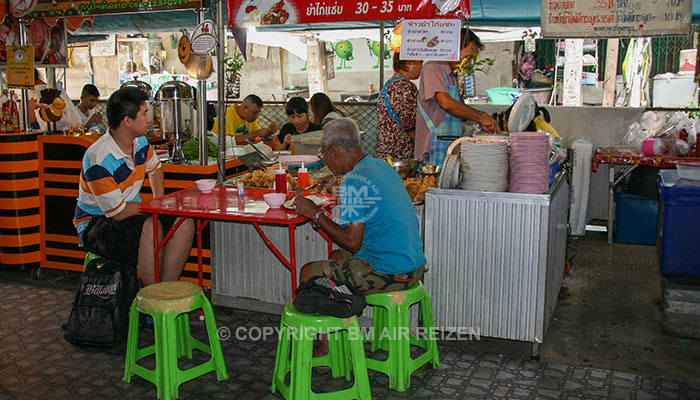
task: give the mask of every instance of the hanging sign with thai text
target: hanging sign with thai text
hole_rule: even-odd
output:
[[[692,0],[570,0],[566,1],[550,0],[542,0],[541,13],[542,37],[571,38],[583,38],[594,37],[605,38],[673,35],[684,35],[690,33],[691,12]]]
[[[368,21],[391,20],[402,18],[460,18],[465,19],[469,18],[470,0],[315,0],[227,0],[228,22],[231,27],[236,28],[251,26],[268,25],[322,23],[348,21]]]
[[[401,43],[400,50],[400,58],[404,60],[425,60],[458,61],[460,46],[460,39],[461,21],[457,19],[442,19],[408,20],[402,21]]]
[[[202,7],[202,0],[186,0],[69,0],[38,0],[37,4],[27,17],[32,18],[61,17],[124,13],[133,13],[151,11],[163,11],[185,9],[198,9]]]
[[[7,82],[9,87],[14,88],[34,88],[34,61],[33,57],[34,53],[34,48],[31,46],[7,46]]]

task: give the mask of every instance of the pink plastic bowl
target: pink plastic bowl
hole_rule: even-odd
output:
[[[263,195],[263,197],[266,203],[272,208],[279,208],[285,202],[287,194],[283,193],[268,193]]]
[[[216,184],[216,180],[214,179],[200,179],[196,181],[195,180],[195,184],[198,189],[203,193],[209,193],[212,191]]]

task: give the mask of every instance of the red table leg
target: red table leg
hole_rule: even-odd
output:
[[[161,248],[158,238],[158,214],[152,214],[153,226],[154,251],[154,260],[155,278],[154,277],[155,283],[160,282],[159,259],[159,252]]]
[[[199,286],[202,287],[203,285],[203,273],[202,250],[202,232],[205,227],[208,224],[209,220],[202,221],[199,217],[196,221],[197,245],[198,270],[198,278]]]
[[[295,299],[295,293],[297,286],[296,260],[295,257],[295,239],[294,234],[296,226],[294,225],[289,225],[288,228],[289,235],[290,255],[290,266],[291,276],[292,294],[292,298]]]

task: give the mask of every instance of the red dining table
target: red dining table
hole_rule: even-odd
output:
[[[211,193],[202,193],[196,187],[180,190],[152,200],[139,204],[139,212],[154,214],[154,257],[156,281],[159,281],[159,252],[185,219],[180,219],[164,236],[162,240],[158,241],[158,231],[157,216],[161,214],[194,218],[197,238],[198,276],[200,286],[202,286],[202,232],[210,220],[219,220],[251,223],[255,228],[267,246],[291,273],[291,281],[293,298],[297,283],[294,230],[297,226],[310,221],[306,217],[296,214],[295,210],[284,208],[270,208],[263,199],[263,194],[273,192],[265,189],[246,188],[244,196],[238,196],[236,187],[216,186]],[[261,224],[288,225],[290,258],[288,259],[282,254],[275,244],[271,242],[260,227]],[[318,195],[328,198],[328,202],[321,207],[328,212],[335,203],[335,197],[328,195]],[[328,242],[329,256],[332,249],[332,240],[320,229],[319,234]]]

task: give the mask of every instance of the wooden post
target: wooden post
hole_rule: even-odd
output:
[[[307,38],[307,75],[309,91],[309,97],[318,92],[327,93],[327,81],[325,67],[325,60],[326,56],[324,43],[315,38]]]
[[[607,39],[606,65],[605,70],[603,102],[601,106],[610,107],[614,106],[616,91],[616,77],[619,48],[619,39]]]

